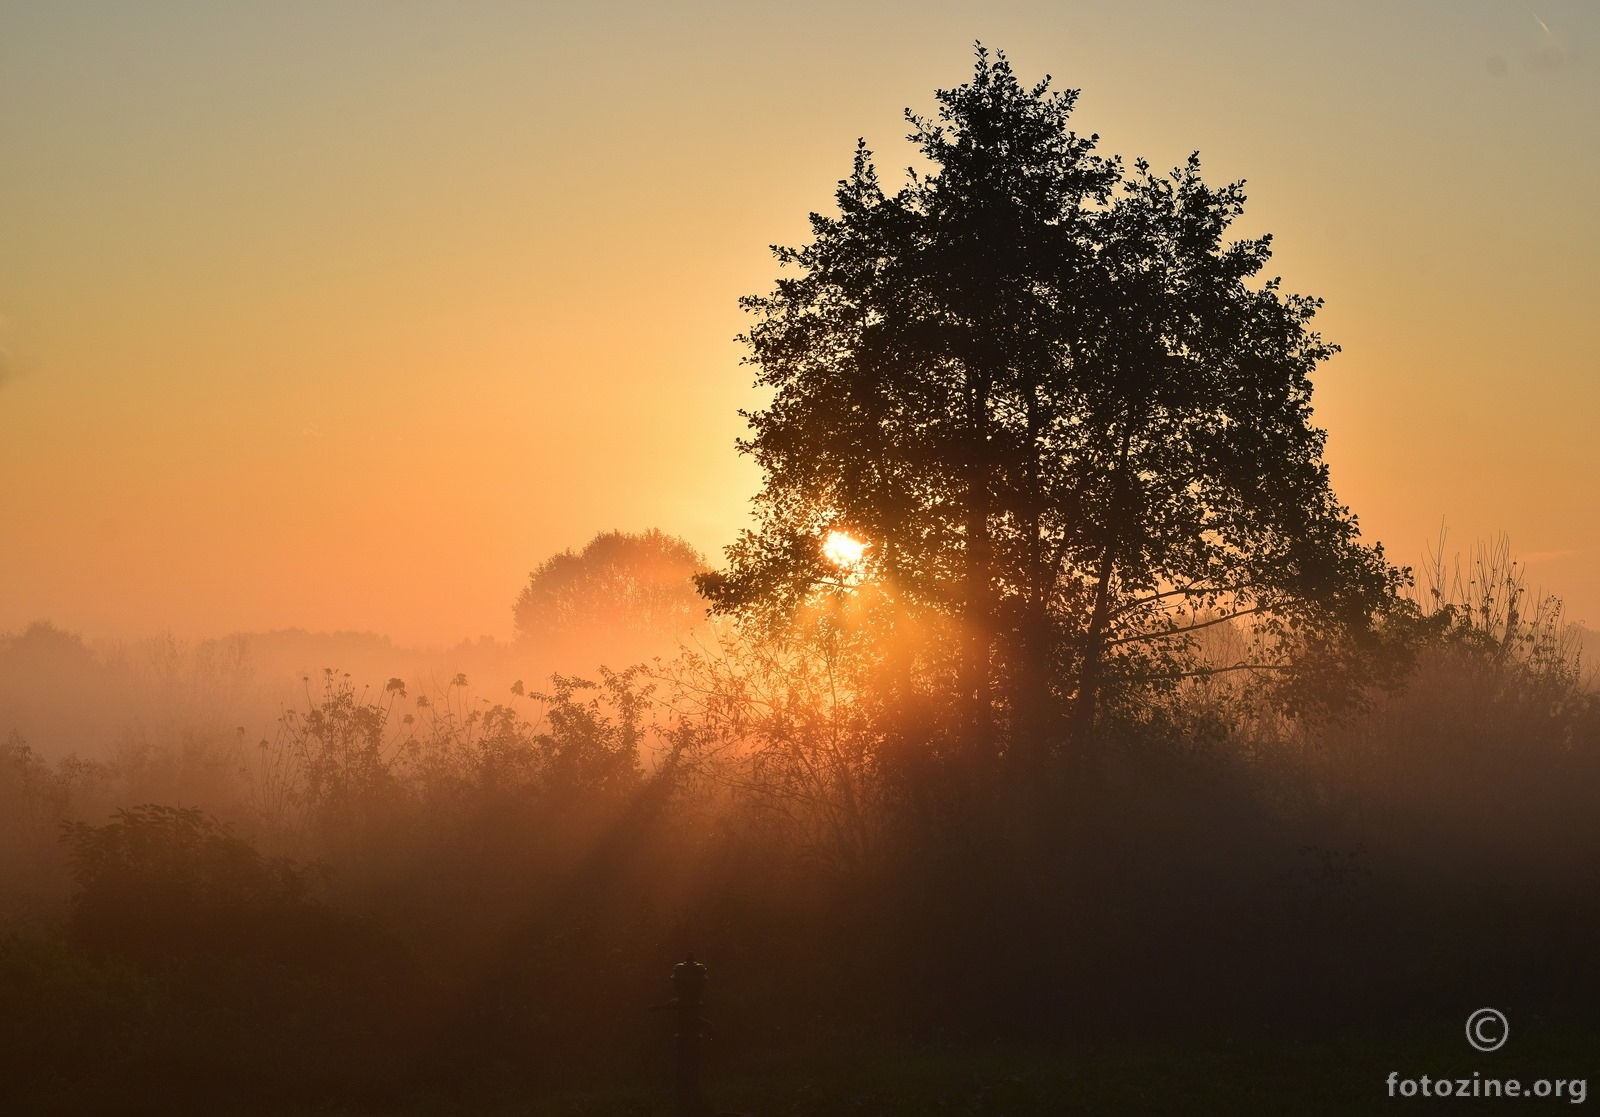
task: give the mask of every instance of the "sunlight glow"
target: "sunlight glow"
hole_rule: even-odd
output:
[[[870,544],[856,539],[847,533],[835,530],[830,532],[823,544],[822,550],[825,558],[834,565],[844,569],[854,568],[859,564]]]

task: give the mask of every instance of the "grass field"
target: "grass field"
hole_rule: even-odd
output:
[[[742,1067],[718,1067],[714,1043],[707,1048],[707,1090],[714,1112],[766,1117],[933,1117],[1044,1117],[1048,1115],[1195,1114],[1368,1114],[1417,1108],[1432,1113],[1534,1112],[1573,1105],[1571,1079],[1582,1080],[1582,1104],[1587,1104],[1588,1079],[1600,1055],[1600,1031],[1513,1018],[1513,1037],[1499,1052],[1477,1053],[1465,1042],[1463,1020],[1443,1019],[1325,1039],[1205,1037],[1140,1046],[1084,1043],[1053,1048],[996,1046],[898,1047],[841,1044],[772,1053],[769,1059]],[[418,1098],[392,1109],[317,1111],[347,1117],[610,1117],[667,1117],[673,1113],[665,1048],[658,1074],[535,1099],[487,1082],[457,1097]],[[1442,1097],[1420,1094],[1421,1077],[1517,1082],[1527,1091],[1539,1080],[1563,1080],[1562,1097]],[[1388,1092],[1389,1073],[1419,1082],[1418,1093],[1409,1098]]]

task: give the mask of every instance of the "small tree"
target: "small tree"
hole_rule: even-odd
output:
[[[901,615],[930,610],[958,620],[964,633],[957,683],[974,739],[989,741],[997,716],[1013,727],[1013,742],[1043,746],[1059,718],[1087,743],[1106,696],[1146,692],[1200,671],[1285,669],[1295,648],[1344,648],[1393,607],[1403,575],[1359,539],[1355,517],[1333,497],[1322,457],[1324,433],[1311,424],[1311,371],[1336,350],[1308,328],[1320,301],[1282,293],[1276,280],[1252,284],[1269,257],[1270,238],[1229,242],[1225,236],[1245,201],[1240,185],[1207,187],[1195,158],[1165,177],[1139,161],[1130,175],[1066,126],[1077,94],[1020,85],[1006,59],[979,49],[972,83],[939,93],[937,119],[907,113],[912,139],[933,168],[886,194],[864,145],[837,193],[839,217],[813,216],[810,244],[776,250],[780,266],[794,270],[769,294],[742,301],[756,321],[745,339],[771,406],[747,415],[753,435],[739,444],[764,470],[754,527],[728,550],[729,568],[700,580],[719,610],[777,620],[839,577],[822,544],[837,529],[871,543],[854,578],[880,582]],[[1207,626],[1249,619],[1258,638],[1252,658],[1231,664],[1202,663],[1194,636]]]

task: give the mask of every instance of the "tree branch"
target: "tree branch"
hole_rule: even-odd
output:
[[[1259,605],[1248,609],[1240,610],[1208,620],[1184,627],[1123,637],[1109,642],[1106,647],[1115,647],[1127,644],[1151,641],[1189,633],[1239,618],[1260,613],[1270,607],[1266,605]]]
[[[1154,602],[1178,596],[1201,596],[1218,595],[1226,593],[1236,593],[1249,587],[1241,586],[1228,586],[1206,587],[1191,583],[1189,586],[1161,592],[1129,602],[1117,608],[1112,614],[1113,618]]]
[[[1127,680],[1141,682],[1154,681],[1177,680],[1198,677],[1206,677],[1240,670],[1285,672],[1293,669],[1288,665],[1279,664],[1237,663],[1229,666],[1210,668],[1203,668],[1187,671],[1145,675],[1129,675],[1120,677]]]

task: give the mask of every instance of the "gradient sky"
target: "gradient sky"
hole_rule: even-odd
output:
[[[732,336],[744,327],[737,296],[766,289],[776,274],[766,246],[799,241],[864,135],[887,172],[910,161],[899,112],[968,77],[973,39],[1007,50],[1021,76],[1083,89],[1076,126],[1102,136],[1102,150],[1170,165],[1199,148],[1210,180],[1248,179],[1247,232],[1274,231],[1286,287],[1327,298],[1321,328],[1345,349],[1317,378],[1336,490],[1398,561],[1415,562],[1445,524],[1453,547],[1501,532],[1578,619],[1600,622],[1600,345],[1600,81],[1600,6],[1583,0],[1333,3],[637,3],[71,2],[0,5],[0,631],[44,617],[92,636],[203,635],[291,626],[381,631],[410,644],[510,633],[510,604],[531,566],[601,530],[660,527],[714,552],[741,526],[757,477],[733,452],[740,407],[757,403]]]

